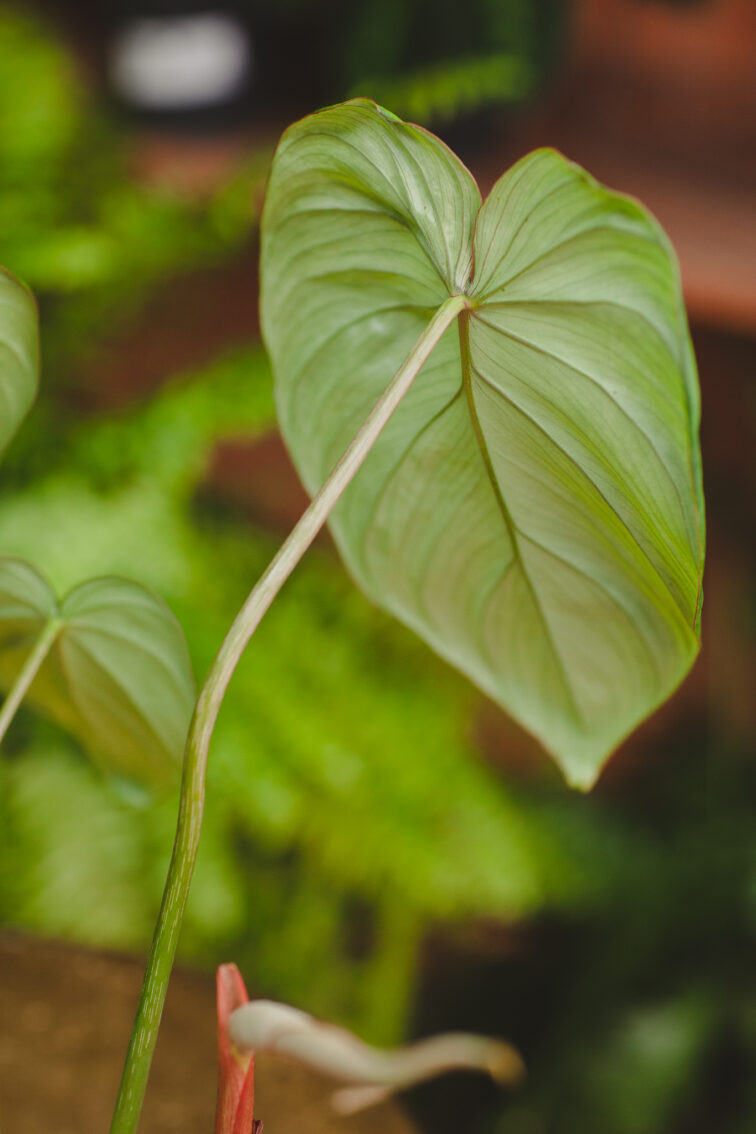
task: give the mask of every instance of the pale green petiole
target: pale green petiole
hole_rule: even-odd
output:
[[[63,620],[53,616],[45,625],[40,635],[18,674],[0,710],[0,743],[4,738],[5,734],[19,706],[32,684],[63,626]]]
[[[322,527],[442,335],[469,303],[464,295],[452,295],[438,309],[334,469],[251,592],[228,633],[202,687],[194,713],[186,745],[177,830],[161,906],[147,963],[147,967],[111,1127],[111,1134],[132,1134],[136,1131],[199,843],[203,809],[208,751],[217,716],[232,675],[252,635],[277,594]]]

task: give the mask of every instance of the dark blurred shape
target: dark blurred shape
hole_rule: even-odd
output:
[[[478,133],[490,127],[493,108],[524,106],[547,84],[564,52],[570,4],[565,0],[468,0],[463,17],[455,0],[281,0],[265,3],[242,2],[212,5],[206,0],[119,0],[103,9],[91,0],[73,0],[65,5],[65,21],[107,78],[112,93],[130,112],[155,125],[199,131],[276,118],[280,123],[355,94],[374,96],[400,115],[427,124],[465,123]],[[64,14],[63,0],[47,0],[52,9]]]
[[[469,0],[462,19],[458,2],[449,0],[297,0],[248,7],[259,49],[259,91],[266,106],[286,108],[294,116],[358,93],[384,101],[394,112],[428,122],[446,121],[494,104],[520,103],[538,88],[560,55],[567,4],[562,0]]]

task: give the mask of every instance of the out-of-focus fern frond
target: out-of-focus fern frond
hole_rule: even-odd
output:
[[[533,71],[526,59],[506,52],[496,54],[455,60],[420,68],[395,78],[375,77],[364,80],[350,93],[350,97],[368,95],[400,116],[421,123],[450,121],[464,114],[480,110],[492,105],[523,100],[533,87]]]

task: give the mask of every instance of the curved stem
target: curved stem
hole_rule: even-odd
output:
[[[467,304],[466,296],[451,296],[439,308],[330,475],[254,587],[230,629],[200,691],[186,745],[177,830],[165,888],[147,964],[147,968],[111,1126],[111,1134],[132,1134],[136,1130],[199,843],[203,809],[208,750],[219,710],[234,671],[252,635],[277,594],[326,521],[331,512],[444,332]]]
[[[23,665],[0,710],[0,743],[4,738],[7,730],[19,706],[34,680],[57,637],[63,625],[63,621],[57,617],[52,617],[45,624],[35,644]]]

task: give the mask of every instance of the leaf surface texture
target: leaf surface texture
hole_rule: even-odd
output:
[[[39,365],[38,322],[36,304],[30,292],[4,269],[0,268],[0,451],[6,446],[31,405],[37,390]]]
[[[466,294],[470,305],[443,337],[331,517],[332,531],[349,570],[368,595],[415,630],[543,742],[576,785],[589,786],[615,745],[677,686],[697,654],[703,551],[703,510],[698,442],[698,388],[676,263],[664,232],[639,204],[606,189],[555,151],[539,150],[523,159],[499,180],[484,203],[469,172],[435,136],[388,116],[368,100],[356,100],[305,118],[285,132],[274,162],[263,219],[262,328],[273,362],[281,428],[307,489],[317,491],[439,305],[452,294]]]

